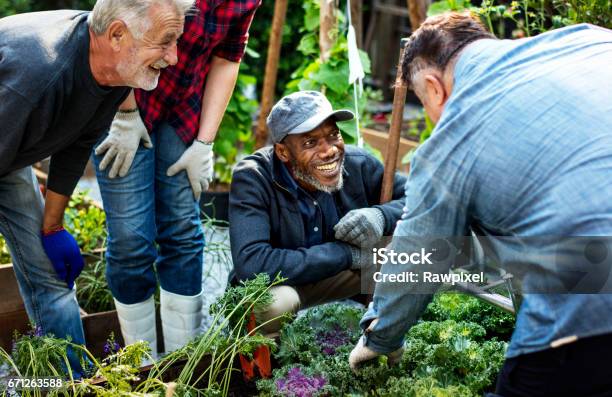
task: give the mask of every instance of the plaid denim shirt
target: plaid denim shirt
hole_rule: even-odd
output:
[[[610,239],[612,235],[612,104],[610,92],[612,81],[612,31],[583,23],[521,40],[480,40],[468,46],[460,56],[454,71],[454,89],[430,138],[416,151],[407,183],[404,213],[393,236],[397,251],[410,252],[420,249],[414,241],[428,237],[450,238],[469,235],[469,228],[478,227],[489,240],[498,240],[495,256],[503,264],[518,266],[551,266],[550,257],[542,256],[535,263],[521,257],[531,254],[530,249],[516,250],[502,238],[509,235],[513,241],[533,241],[543,237],[600,236]],[[523,298],[514,333],[506,355],[510,357],[547,349],[564,341],[612,332],[612,294],[526,293]],[[395,287],[380,282],[376,287],[373,303],[362,320],[362,328],[369,326],[374,318],[380,319],[366,335],[366,345],[382,353],[389,353],[401,346],[405,333],[418,319],[432,296],[414,291],[416,287],[407,282]]]
[[[149,132],[163,122],[167,122],[174,127],[180,138],[189,145],[196,136],[199,126],[204,86],[210,66],[210,62],[213,55],[238,63],[244,54],[248,38],[248,31],[256,10],[261,5],[261,0],[197,0],[194,8],[188,12],[185,21],[184,32],[178,43],[178,64],[162,70],[157,88],[153,91],[135,90],[135,95],[142,118]]]

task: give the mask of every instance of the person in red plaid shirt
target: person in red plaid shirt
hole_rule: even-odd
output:
[[[207,189],[213,173],[212,145],[236,82],[240,62],[246,48],[249,27],[261,0],[197,0],[186,17],[184,32],[178,43],[178,64],[161,71],[157,88],[152,91],[134,90],[121,106],[108,133],[96,145],[94,160],[107,218],[108,232],[107,279],[114,298],[124,339],[127,344],[140,340],[149,341],[154,357],[157,352],[156,343],[154,294],[158,279],[160,284],[161,318],[166,353],[179,348],[195,335],[200,325],[202,304],[201,296],[204,238],[199,216],[199,198],[202,191]]]

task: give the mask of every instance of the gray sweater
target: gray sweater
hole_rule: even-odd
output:
[[[128,94],[129,89],[125,87],[102,87],[94,80],[89,63],[89,34],[87,20],[88,12],[67,10],[14,15],[0,20],[0,176],[24,167],[51,156],[48,189],[61,194],[70,195],[83,171],[92,148],[98,138],[109,126],[119,105]]]

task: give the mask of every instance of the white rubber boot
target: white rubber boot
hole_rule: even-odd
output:
[[[161,289],[160,293],[161,315],[165,352],[169,353],[185,345],[197,335],[202,319],[202,293],[194,296],[187,296],[175,294]]]
[[[114,301],[124,341],[126,346],[139,341],[144,341],[148,342],[151,349],[151,355],[155,361],[157,358],[157,341],[155,315],[155,308],[154,297],[152,296],[146,301],[134,304],[124,304],[114,299]],[[148,359],[144,359],[142,365],[148,365],[152,363]]]

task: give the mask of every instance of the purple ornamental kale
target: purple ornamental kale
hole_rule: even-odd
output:
[[[336,326],[334,329],[326,331],[320,331],[317,335],[317,340],[321,347],[323,353],[328,356],[336,354],[336,349],[341,346],[346,345],[350,343],[350,336],[347,331],[343,330]]]
[[[281,395],[289,397],[309,397],[313,396],[327,384],[327,380],[322,376],[315,376],[309,377],[304,375],[299,367],[295,367],[289,370],[289,371],[284,379],[278,379],[276,382],[276,386],[277,390]]]

